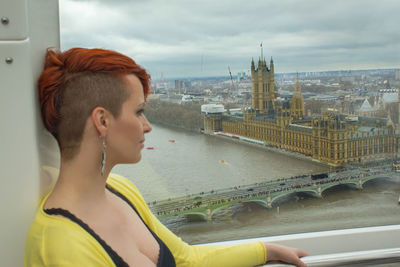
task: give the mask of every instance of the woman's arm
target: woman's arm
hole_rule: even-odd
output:
[[[299,263],[299,266],[304,267],[305,265],[298,258],[308,254],[299,250],[271,244],[265,244],[260,241],[246,244],[234,245],[230,246],[216,245],[192,246],[183,241],[162,224],[151,212],[147,206],[140,193],[134,185],[125,178],[115,175],[115,180],[109,182],[120,189],[120,192],[124,194],[134,205],[146,223],[170,249],[175,259],[177,266],[222,267],[220,266],[241,267],[247,267],[263,265],[267,261],[278,260],[290,263]]]

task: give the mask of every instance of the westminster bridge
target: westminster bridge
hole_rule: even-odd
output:
[[[239,203],[254,202],[266,208],[272,208],[273,203],[282,198],[291,194],[297,194],[301,193],[310,195],[318,198],[322,198],[322,193],[328,189],[340,185],[346,185],[361,189],[366,182],[374,179],[391,178],[395,173],[392,169],[392,164],[386,164],[372,167],[358,167],[348,168],[326,173],[302,175],[257,183],[215,190],[159,201],[154,201],[148,204],[153,213],[161,220],[176,216],[183,215],[193,217],[200,217],[200,219],[210,221],[215,213],[219,210]]]

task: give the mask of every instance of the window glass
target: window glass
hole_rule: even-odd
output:
[[[86,1],[62,0],[60,6],[61,42],[63,50],[77,46],[114,49],[130,56],[152,74],[152,92],[145,114],[153,124],[153,131],[147,135],[142,160],[139,164],[117,166],[113,171],[133,181],[153,210],[167,226],[189,243],[195,243],[336,229],[395,224],[399,224],[400,179],[396,169],[400,169],[398,158],[400,123],[400,84],[398,27],[400,2],[396,1],[337,1],[328,4],[320,1],[108,1],[97,0]],[[179,216],[167,216],[159,206],[166,203],[167,214]],[[78,17],[75,10],[82,11]]]

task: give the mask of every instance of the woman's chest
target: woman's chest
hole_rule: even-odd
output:
[[[122,205],[118,207],[105,208],[104,212],[99,216],[102,218],[91,219],[93,222],[93,229],[98,235],[102,237],[107,244],[121,257],[131,266],[133,265],[129,263],[135,263],[136,266],[150,266],[157,264],[160,247],[156,239],[135,211],[129,206]]]

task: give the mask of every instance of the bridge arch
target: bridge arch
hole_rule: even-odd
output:
[[[190,220],[194,218],[200,218],[200,220],[206,221],[207,219],[207,215],[205,213],[201,212],[187,212],[189,213],[184,213],[183,215]]]
[[[227,207],[229,207],[236,204],[244,203],[248,203],[253,202],[258,204],[265,208],[268,208],[268,204],[267,200],[257,199],[248,199],[250,200],[245,200],[229,202],[214,209],[211,209],[211,213],[210,214],[211,218],[213,217],[215,213]]]
[[[370,181],[380,179],[388,179],[393,178],[387,175],[381,175],[379,176],[372,176],[366,177],[362,179],[362,185],[363,185],[369,182]]]
[[[268,204],[267,200],[257,199],[249,199],[251,200],[244,201],[241,203],[246,203],[251,202],[255,203],[265,208],[269,208],[268,205]]]
[[[321,194],[328,190],[329,189],[336,188],[334,187],[347,186],[352,187],[359,188],[359,182],[353,181],[347,181],[343,182],[332,183],[324,186],[321,186]]]
[[[277,200],[289,195],[296,195],[299,193],[304,193],[311,196],[318,198],[319,198],[319,196],[318,191],[309,189],[297,189],[299,190],[288,191],[285,193],[280,192],[279,194],[271,198],[271,204],[272,204],[277,201]]]
[[[230,202],[227,203],[222,205],[214,209],[211,209],[210,217],[212,218],[217,211],[224,209],[233,205],[233,204],[237,204],[235,203],[228,203]]]

